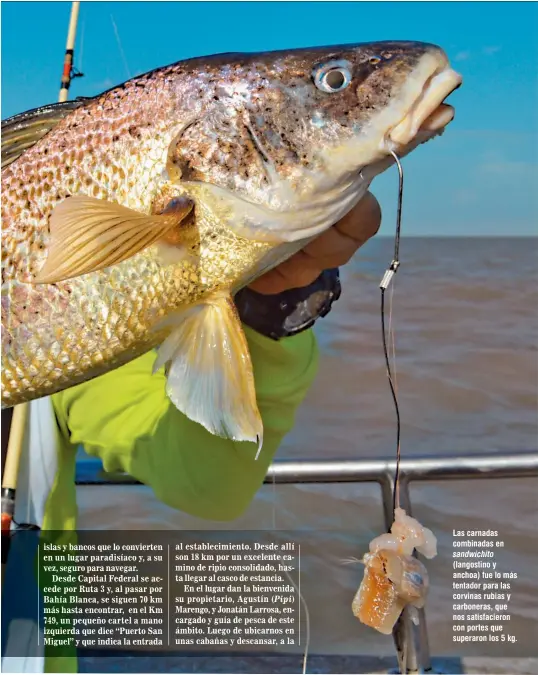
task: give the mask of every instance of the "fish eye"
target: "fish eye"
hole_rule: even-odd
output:
[[[319,67],[313,72],[313,77],[316,87],[322,91],[329,93],[333,93],[341,91],[349,85],[352,79],[350,70],[347,66],[340,62],[330,62]]]

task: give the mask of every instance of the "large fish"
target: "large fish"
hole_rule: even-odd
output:
[[[2,126],[2,407],[49,395],[105,373],[160,345],[156,367],[167,366],[167,394],[179,409],[213,433],[238,440],[261,441],[263,429],[257,405],[250,356],[232,298],[236,291],[291,255],[336,222],[361,199],[375,175],[391,165],[390,149],[403,155],[441,131],[453,116],[453,109],[442,102],[462,81],[450,67],[445,53],[437,46],[414,42],[381,42],[256,54],[227,54],[184,61],[139,76],[94,98],[49,106],[8,119]]]

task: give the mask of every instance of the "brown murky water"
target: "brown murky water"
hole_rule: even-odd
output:
[[[397,372],[402,421],[402,452],[404,456],[481,453],[538,449],[538,289],[538,239],[461,239],[421,238],[403,240],[402,266],[396,278],[393,319],[396,336]],[[247,513],[231,525],[208,523],[173,511],[157,502],[145,487],[79,487],[80,522],[86,528],[129,529],[271,529],[274,515],[278,529],[316,531],[309,541],[304,531],[302,578],[312,619],[312,649],[314,653],[393,655],[392,640],[363,626],[351,615],[350,603],[360,579],[360,568],[340,565],[339,558],[361,555],[370,538],[384,530],[379,490],[373,485],[264,486]],[[395,417],[383,362],[380,326],[378,284],[392,256],[392,240],[379,238],[369,243],[353,263],[343,270],[343,296],[329,316],[316,327],[322,352],[319,375],[298,415],[296,424],[277,456],[298,459],[324,458],[382,458],[394,456]],[[452,529],[496,529],[506,545],[498,557],[499,568],[518,573],[510,606],[510,632],[518,636],[517,656],[537,657],[538,585],[535,562],[538,549],[538,481],[531,479],[426,483],[412,488],[413,513],[435,532],[439,539],[439,557],[429,565],[433,586],[427,609],[431,649],[435,655],[492,655],[491,647],[463,646],[452,643]],[[509,657],[517,653],[502,645],[496,654]]]

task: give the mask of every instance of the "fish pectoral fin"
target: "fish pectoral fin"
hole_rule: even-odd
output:
[[[180,224],[192,211],[193,203],[190,199],[183,197],[172,200],[163,213],[156,215],[142,214],[115,203],[80,195],[67,198],[55,207],[49,220],[51,238],[48,249],[48,256],[44,266],[35,279],[33,283],[54,283],[102,269],[119,263],[131,257],[155,243],[169,231]]]
[[[166,392],[175,406],[189,418],[205,427],[212,434],[232,440],[258,442],[258,455],[262,445],[263,426],[257,404],[252,365],[245,336],[231,296],[223,293],[213,296],[201,304],[192,306],[181,312],[166,319],[163,325],[173,324],[173,330],[160,347],[154,367],[154,372],[166,364],[167,379]]]

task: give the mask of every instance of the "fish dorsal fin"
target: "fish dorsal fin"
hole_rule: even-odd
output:
[[[84,105],[91,99],[86,98],[66,102],[47,105],[11,117],[1,122],[1,167],[4,168],[20,157],[23,152],[34,145],[50,131],[72,111]]]

